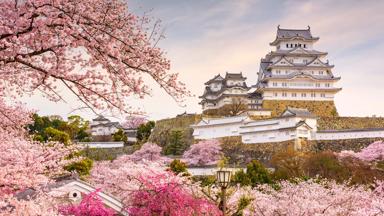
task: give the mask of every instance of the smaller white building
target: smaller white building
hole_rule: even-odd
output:
[[[240,134],[240,127],[246,122],[251,120],[246,116],[236,116],[234,117],[230,117],[215,119],[202,119],[199,123],[195,125],[191,125],[191,126],[194,130],[193,135],[195,139],[210,139],[223,137],[234,136],[239,136]]]
[[[118,129],[121,128],[119,122],[112,122],[108,119],[101,115],[94,119],[93,119],[91,123],[90,122],[91,134],[93,136],[108,136],[116,132],[117,132]]]
[[[313,135],[316,130],[317,124],[317,118],[311,113],[305,109],[291,108],[287,108],[281,115],[280,117],[271,119],[252,121],[246,123],[240,127],[240,132],[242,139],[242,143],[259,143],[278,142],[297,139],[302,138],[312,139]]]
[[[305,139],[312,140],[331,140],[348,139],[371,138],[380,138],[384,137],[384,126],[381,128],[356,129],[340,130],[327,130],[317,131],[317,117],[305,109],[294,108],[288,107],[279,117],[261,120],[252,120],[245,116],[240,116],[215,119],[204,119],[197,124],[191,126],[194,130],[193,135],[195,139],[210,139],[234,136],[241,136],[242,142],[248,144],[279,142],[291,140]]]

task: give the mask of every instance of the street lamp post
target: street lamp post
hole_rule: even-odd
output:
[[[222,206],[222,210],[224,215],[226,215],[226,190],[230,182],[231,175],[231,171],[225,170],[218,170],[216,174],[216,176],[217,184],[221,187],[221,191],[222,197],[221,196]]]

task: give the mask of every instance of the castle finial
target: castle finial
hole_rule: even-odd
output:
[[[308,30],[310,30],[310,26],[308,24],[307,28],[308,26]]]
[[[277,27],[278,31],[280,28],[280,23]]]

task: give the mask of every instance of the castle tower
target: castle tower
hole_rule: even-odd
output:
[[[212,110],[218,109],[228,104],[232,104],[234,99],[244,100],[244,104],[248,104],[248,96],[247,92],[249,89],[245,82],[246,78],[240,73],[229,73],[227,72],[224,77],[219,74],[210,80],[205,83],[205,89],[203,95],[199,97],[201,100],[200,105],[201,103],[203,111]]]
[[[334,66],[329,64],[328,60],[326,60],[327,52],[317,51],[314,47],[315,43],[319,40],[319,37],[312,37],[309,25],[307,29],[282,29],[278,26],[276,38],[270,45],[275,47],[275,50],[267,54],[265,58],[261,59],[260,68],[258,75],[258,81],[256,85],[256,92],[261,94],[263,99],[263,107],[270,110],[274,105],[273,101],[279,101],[288,106],[299,107],[295,104],[307,104],[311,101],[318,105],[325,101],[325,104],[330,104],[335,109],[327,112],[337,112],[333,105],[334,95],[342,89],[335,86],[341,77],[335,77],[332,72]],[[280,107],[282,111],[286,107]],[[311,110],[311,107],[303,107]],[[292,103],[297,100],[299,103]]]

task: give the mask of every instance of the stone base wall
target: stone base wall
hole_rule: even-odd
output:
[[[329,150],[331,151],[338,152],[345,150],[359,151],[375,141],[384,140],[383,138],[365,138],[359,139],[337,140],[326,140],[316,141],[304,139],[292,140],[281,142],[251,144],[245,144],[241,142],[241,137],[228,137],[220,139],[222,144],[222,150],[224,154],[228,159],[229,164],[243,166],[245,165],[254,159],[258,160],[269,167],[270,161],[273,155],[281,151],[286,151],[289,149],[295,149],[296,151],[309,152],[316,152]]]
[[[262,105],[264,110],[265,109],[273,111],[272,112],[272,117],[278,116],[288,107],[301,108],[305,108],[317,116],[322,117],[334,117],[338,116],[338,113],[335,105],[333,101],[305,101],[283,100],[264,100]]]
[[[323,151],[328,150],[336,152],[339,152],[345,150],[351,150],[356,152],[361,150],[361,149],[366,147],[370,144],[376,141],[383,140],[384,140],[384,138],[362,138],[358,139],[354,139],[336,140],[326,140],[308,141],[309,145],[312,145],[314,150],[317,151]]]

